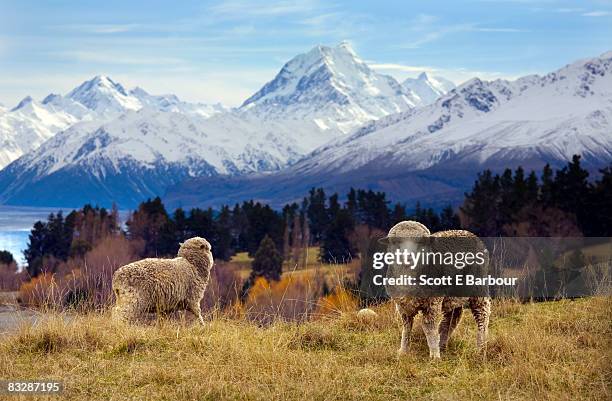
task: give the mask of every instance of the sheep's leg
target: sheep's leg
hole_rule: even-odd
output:
[[[480,352],[483,350],[486,344],[488,333],[488,328],[490,316],[491,308],[491,298],[478,298],[476,299],[470,300],[470,307],[473,315],[476,321],[478,329],[477,332],[477,346]]]
[[[439,331],[440,335],[440,349],[445,350],[449,339],[457,326],[461,319],[462,313],[462,307],[458,307],[453,309],[449,311],[444,312],[442,321],[440,327]]]
[[[396,300],[396,310],[401,319],[402,327],[402,332],[400,346],[398,353],[400,356],[408,352],[410,345],[410,340],[414,317],[418,312],[413,306],[407,303],[402,300]]]
[[[414,315],[401,314],[402,322],[402,333],[401,338],[400,347],[397,353],[401,355],[408,352],[410,345],[410,340],[413,323]]]
[[[423,320],[422,325],[427,341],[430,353],[430,357],[435,359],[440,358],[440,335],[438,330],[441,320],[441,301],[439,302],[435,302],[423,312]]]
[[[199,300],[190,300],[187,304],[187,310],[191,312],[198,318],[199,322],[203,325],[205,324],[203,317],[201,313],[201,309]]]

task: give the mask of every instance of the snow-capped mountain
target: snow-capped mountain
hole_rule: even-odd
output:
[[[342,42],[337,47],[318,46],[306,53],[298,55],[285,64],[275,78],[246,100],[240,108],[241,112],[250,114],[266,120],[301,120],[312,121],[323,131],[328,131],[327,139],[346,133],[365,122],[420,105],[419,100],[411,91],[403,87],[392,77],[375,72],[359,58],[347,42]]]
[[[12,109],[0,114],[0,169],[6,165],[29,151],[35,149],[60,130],[64,129],[77,122],[87,114],[86,109],[82,106],[71,104],[68,110],[57,109],[50,103],[39,103],[28,96]]]
[[[421,105],[429,105],[443,95],[449,92],[456,87],[454,83],[442,77],[433,77],[424,72],[415,79],[413,78],[409,78],[404,81],[402,85],[414,93],[420,100]]]
[[[317,150],[301,168],[350,170],[373,162],[383,166],[392,164],[415,170],[422,170],[444,162],[456,162],[484,164],[495,161],[524,160],[543,157],[555,160],[570,160],[573,154],[581,154],[585,160],[612,160],[612,51],[596,58],[576,62],[544,76],[527,76],[514,81],[497,80],[490,82],[472,79],[426,107],[391,116],[366,124],[349,136]]]
[[[189,177],[244,174],[275,171],[294,163],[306,154],[364,122],[411,108],[418,103],[418,98],[392,78],[375,72],[359,59],[346,42],[336,47],[319,46],[290,60],[273,80],[251,97],[238,109],[228,110],[219,105],[211,106],[183,102],[173,95],[155,96],[138,87],[128,91],[120,84],[105,76],[98,76],[80,85],[65,96],[51,95],[45,100],[45,107],[59,109],[77,105],[95,116],[69,126],[43,145],[0,171],[0,203],[59,205],[75,206],[94,200],[99,203],[119,202],[121,206],[132,206],[147,197],[163,194],[165,188]],[[63,187],[65,195],[49,190],[60,182],[75,182],[75,189]]]
[[[135,97],[128,94],[121,84],[115,82],[107,76],[100,75],[81,84],[66,95],[66,97],[79,103],[102,116],[115,115],[130,110],[137,110],[143,107],[142,103]]]
[[[190,193],[189,201],[201,204],[222,201],[232,203],[244,197],[264,200],[277,204],[296,199],[312,186],[320,186],[343,193],[351,186],[386,190],[394,200],[460,200],[464,191],[470,188],[477,172],[485,168],[517,167],[540,168],[547,162],[559,166],[578,153],[586,165],[594,169],[612,163],[612,51],[598,57],[579,61],[543,76],[527,76],[514,81],[497,80],[489,82],[473,78],[428,106],[395,114],[367,123],[348,136],[331,141],[286,170],[272,175],[221,180],[200,180],[188,181],[173,189],[168,197],[172,204],[188,206],[187,201],[181,194]],[[198,192],[198,186],[207,190]]]
[[[64,96],[52,93],[39,102],[27,96],[9,111],[0,112],[0,169],[24,154],[35,149],[58,132],[64,130],[81,121],[97,121],[99,125],[111,120],[126,112],[137,110],[145,107],[163,111],[170,111],[207,117],[228,111],[223,106],[188,103],[180,100],[174,95],[153,96],[139,87],[127,92],[121,84],[115,82],[107,76],[100,75],[84,82]]]
[[[82,204],[93,200],[103,204],[117,203],[122,206],[132,206],[142,200],[163,193],[165,188],[188,177],[276,169],[285,164],[291,152],[284,139],[273,132],[279,128],[271,125],[269,131],[255,130],[246,126],[241,127],[245,135],[242,141],[236,141],[230,136],[225,135],[221,126],[216,130],[206,131],[203,127],[211,128],[202,117],[170,112],[164,112],[142,107],[139,111],[130,111],[111,121],[101,125],[96,122],[81,122],[59,133],[38,148],[12,163],[0,172],[0,204],[18,199],[20,204],[61,206]],[[237,120],[235,126],[243,122]]]

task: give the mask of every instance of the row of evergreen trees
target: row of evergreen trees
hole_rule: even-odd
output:
[[[464,216],[464,226],[480,236],[541,236],[545,237],[590,236],[612,236],[612,166],[599,171],[600,175],[597,179],[589,181],[589,172],[581,166],[580,156],[575,156],[566,166],[554,172],[549,164],[544,167],[539,178],[533,170],[527,176],[521,166],[514,171],[507,169],[500,175],[495,175],[489,170],[480,173],[471,192],[467,194],[461,210]]]
[[[356,247],[350,236],[360,226],[385,231],[394,223],[409,218],[419,220],[436,230],[459,226],[459,220],[450,206],[438,214],[432,209],[423,209],[418,204],[413,214],[408,214],[404,205],[396,204],[392,207],[383,192],[350,189],[345,202],[340,202],[338,194],[327,195],[323,189],[313,188],[300,204],[293,203],[278,211],[258,202],[250,201],[230,207],[222,206],[219,210],[194,208],[188,211],[179,208],[169,214],[160,198],[145,201],[128,217],[124,230],[120,229],[118,212],[88,205],[63,217],[63,213],[50,214],[46,222],[40,221],[35,224],[30,234],[28,247],[25,253],[30,275],[35,276],[41,272],[44,260],[47,269],[53,268],[54,263],[83,255],[107,235],[123,233],[131,240],[142,243],[142,257],[175,255],[178,250],[179,243],[193,236],[203,236],[211,242],[215,259],[227,260],[237,252],[248,252],[251,257],[255,255],[266,235],[285,260],[293,260],[297,264],[305,264],[306,249],[310,246],[320,246],[323,262],[340,262],[349,260],[356,255]]]
[[[321,255],[324,262],[347,260],[354,256],[355,250],[349,238],[356,226],[365,225],[373,229],[386,230],[394,223],[408,218],[417,219],[437,230],[459,226],[459,219],[450,206],[438,214],[432,209],[423,209],[418,204],[414,213],[409,215],[404,205],[397,204],[391,209],[385,193],[351,189],[344,203],[340,203],[338,193],[327,196],[324,190],[313,188],[300,204],[294,203],[286,205],[280,212],[258,202],[250,201],[237,204],[232,208],[223,205],[217,213],[210,208],[205,210],[194,208],[187,212],[180,208],[169,214],[159,198],[143,202],[127,221],[127,234],[132,239],[145,241],[144,256],[168,255],[177,253],[179,242],[194,236],[206,237],[211,243],[215,258],[226,260],[236,253],[246,251],[253,257],[264,237],[268,236],[286,260],[293,259],[297,264],[304,254],[303,249],[318,244],[322,249]]]
[[[106,236],[116,234],[120,231],[118,210],[114,207],[110,211],[104,208],[94,207],[86,205],[80,210],[74,210],[64,217],[61,211],[49,215],[46,222],[40,221],[35,223],[30,233],[28,246],[24,253],[27,264],[27,272],[33,277],[38,275],[43,268],[43,261],[47,264],[46,268],[52,268],[56,262],[64,261],[71,257],[83,256],[86,252],[92,249],[94,245]]]

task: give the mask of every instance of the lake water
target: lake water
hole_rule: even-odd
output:
[[[48,214],[57,212],[58,208],[21,207],[0,205],[0,250],[7,250],[11,252],[20,265],[25,262],[23,252],[26,248],[30,231],[34,223],[39,220],[46,221]],[[70,211],[64,211],[65,214]]]
[[[61,210],[65,216],[74,209],[69,209],[38,207],[6,206],[0,205],[0,250],[6,250],[11,252],[20,266],[25,264],[23,252],[26,248],[29,241],[29,234],[35,222],[40,220],[46,221],[50,213],[56,213]],[[125,222],[129,214],[128,210],[119,210],[119,216],[120,222]]]

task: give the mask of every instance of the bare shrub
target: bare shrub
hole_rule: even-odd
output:
[[[18,272],[17,266],[15,262],[8,264],[0,264],[0,291],[17,291],[22,283],[27,280],[27,272]]]
[[[316,301],[322,295],[323,276],[316,274],[292,274],[284,276],[280,281],[269,282],[263,278],[257,278],[250,290],[244,304],[244,308],[247,319],[263,324],[269,324],[276,320],[293,321],[306,321],[316,308]]]
[[[215,267],[211,271],[210,281],[201,303],[203,311],[209,311],[216,310],[223,311],[229,306],[238,301],[243,283],[238,272],[240,267],[234,263],[228,262],[222,262],[220,263],[215,263]]]

